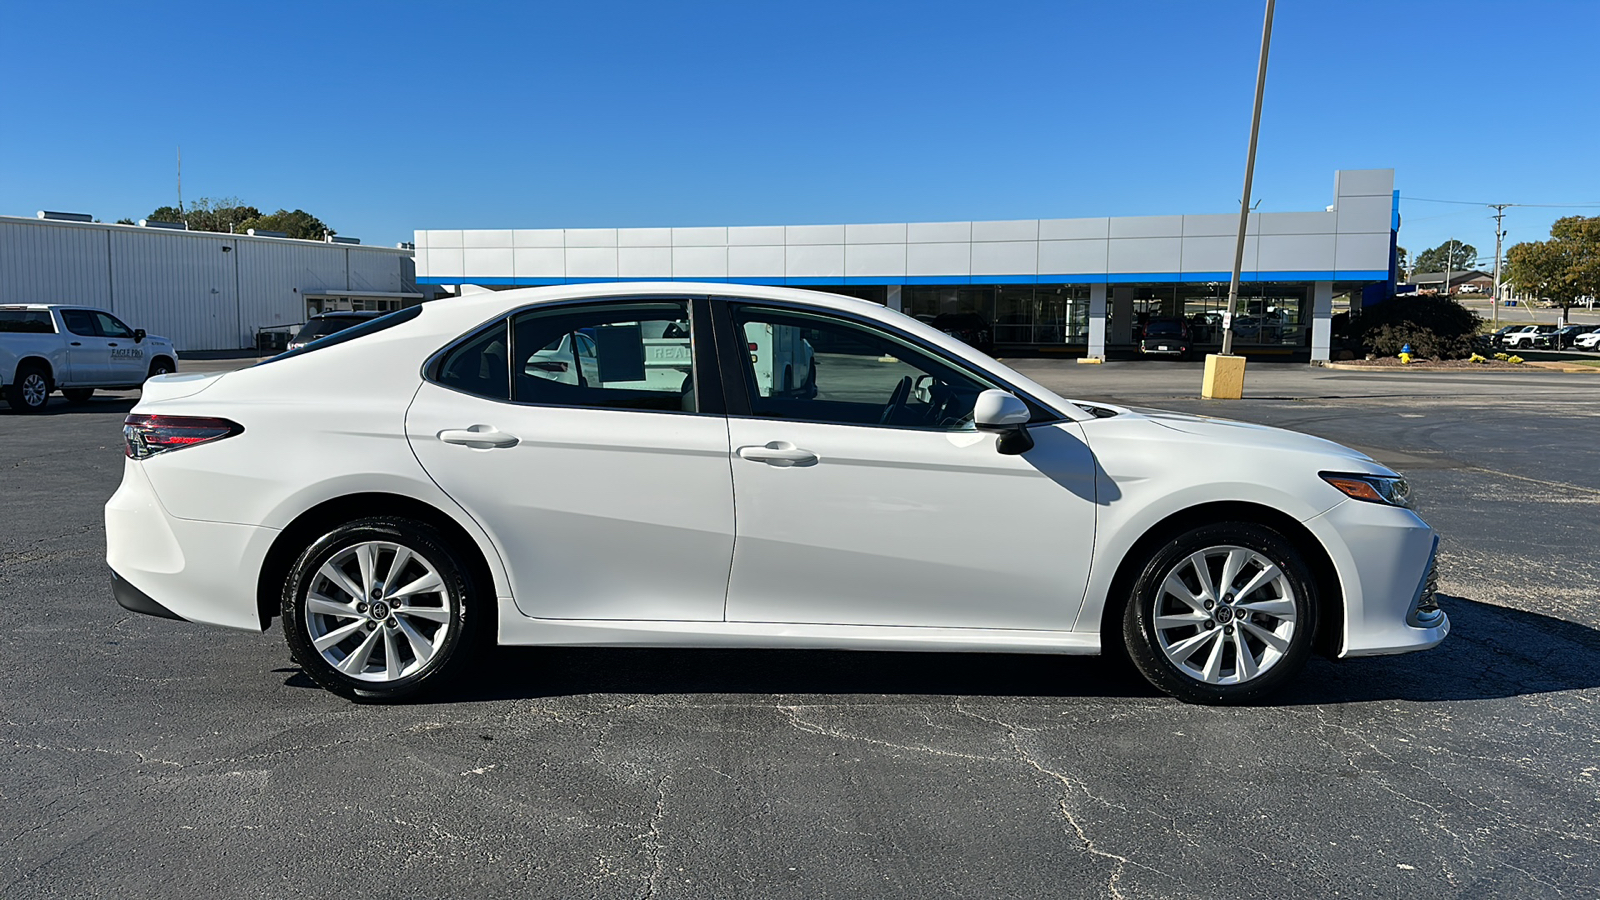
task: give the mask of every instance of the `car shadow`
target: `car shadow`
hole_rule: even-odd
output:
[[[925,653],[773,650],[510,647],[497,649],[468,685],[436,699],[445,702],[479,702],[591,694],[822,694],[1141,698],[1160,697],[1127,664],[1111,658],[1021,654]],[[1440,601],[1452,618],[1452,634],[1440,647],[1421,653],[1340,661],[1315,658],[1297,679],[1267,703],[1282,706],[1404,700],[1418,702],[1491,699],[1600,687],[1600,631],[1578,623],[1446,595]]]

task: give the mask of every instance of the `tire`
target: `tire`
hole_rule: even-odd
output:
[[[151,364],[146,379],[160,375],[169,374],[176,371],[174,364],[165,358],[161,357],[154,360]]]
[[[80,404],[87,401],[94,395],[94,388],[66,388],[61,391],[69,403]]]
[[[414,520],[372,516],[338,526],[309,545],[291,567],[282,592],[282,614],[288,646],[295,661],[320,685],[339,696],[362,702],[399,702],[447,686],[480,656],[492,622],[485,604],[481,602],[466,558],[432,526]],[[412,589],[399,597],[392,579],[404,582],[398,590]],[[400,572],[391,571],[400,558]]]
[[[14,411],[21,413],[43,413],[48,403],[49,394],[54,390],[53,381],[45,368],[36,364],[25,364],[18,367],[15,379],[6,388],[6,400]]]
[[[1181,534],[1157,548],[1143,568],[1129,596],[1123,620],[1123,638],[1130,658],[1152,686],[1185,702],[1234,706],[1259,701],[1284,686],[1306,664],[1315,639],[1318,601],[1310,571],[1297,548],[1277,531],[1248,521],[1204,525]],[[1215,595],[1228,567],[1233,567],[1232,585],[1249,594],[1224,591],[1221,603]]]

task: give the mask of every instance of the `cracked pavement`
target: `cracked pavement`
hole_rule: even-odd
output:
[[[1025,359],[1016,367],[1068,395],[1213,414],[1295,428],[1358,447],[1411,476],[1420,513],[1443,534],[1441,585],[1454,628],[1444,646],[1425,654],[1334,663],[1319,659],[1270,707],[1210,710],[1168,700],[1111,661],[1076,657],[741,651],[505,649],[486,662],[479,682],[442,701],[402,707],[353,706],[318,689],[289,662],[279,629],[256,636],[133,615],[110,600],[99,511],[120,477],[122,394],[36,418],[0,413],[0,633],[0,898],[87,896],[241,897],[412,896],[655,898],[746,897],[1593,897],[1600,882],[1600,479],[1592,438],[1600,421],[1600,376],[1339,374],[1251,362],[1245,402],[1198,401],[1199,365],[1114,363],[1099,368]]]

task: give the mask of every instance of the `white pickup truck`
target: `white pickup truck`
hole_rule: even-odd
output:
[[[15,412],[43,412],[50,393],[59,388],[69,402],[83,402],[97,389],[128,389],[140,386],[148,377],[177,371],[177,356],[169,339],[145,334],[144,329],[131,329],[108,311],[57,304],[0,304],[0,391]]]

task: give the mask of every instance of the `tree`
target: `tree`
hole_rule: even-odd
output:
[[[1402,282],[1407,281],[1411,270],[1409,253],[1405,247],[1396,246],[1396,267],[1398,280]]]
[[[1439,246],[1426,250],[1416,256],[1413,261],[1412,272],[1443,273],[1447,268],[1453,272],[1462,272],[1470,270],[1479,252],[1471,245],[1456,241],[1449,241]]]
[[[281,209],[269,215],[259,215],[244,223],[243,230],[251,228],[286,233],[288,237],[311,240],[323,240],[324,236],[338,233],[314,216],[300,209],[292,211]]]
[[[260,209],[244,205],[237,197],[214,200],[202,197],[181,212],[170,206],[159,207],[148,216],[147,220],[187,224],[188,230],[228,233],[236,231],[242,233],[244,222],[261,216]]]
[[[1561,307],[1563,322],[1569,321],[1569,308],[1580,298],[1600,295],[1600,217],[1571,216],[1559,219],[1551,226],[1551,240],[1519,243],[1507,251],[1507,272],[1509,279],[1524,293],[1553,300]]]

